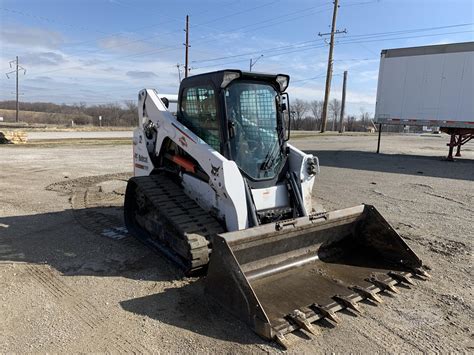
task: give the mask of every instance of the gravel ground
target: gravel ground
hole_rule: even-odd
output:
[[[58,145],[53,147],[0,146],[0,352],[170,352],[278,352],[282,349],[255,336],[247,327],[206,300],[203,293],[203,279],[186,278],[163,258],[137,243],[122,228],[121,208],[125,183],[131,172],[131,146]],[[472,279],[472,247],[474,212],[474,150],[472,144],[464,146],[462,158],[453,163],[441,160],[446,153],[447,136],[410,136],[383,136],[381,155],[374,154],[376,136],[305,137],[292,142],[298,147],[320,157],[321,172],[314,189],[315,200],[329,210],[352,206],[363,202],[375,205],[427,265],[432,268],[432,281],[419,281],[411,290],[400,287],[402,295],[383,295],[385,303],[377,307],[363,303],[364,315],[355,317],[349,313],[341,313],[342,323],[336,327],[322,323],[320,336],[309,336],[301,331],[288,337],[294,346],[288,352],[386,353],[417,352],[472,352],[474,348],[472,322],[474,316]]]

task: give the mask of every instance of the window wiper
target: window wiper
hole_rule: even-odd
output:
[[[277,157],[275,154],[276,151],[279,151],[274,148],[279,148],[279,140],[278,140],[273,143],[272,147],[266,155],[264,162],[263,161],[260,167],[261,170],[266,170],[270,169],[273,165]]]

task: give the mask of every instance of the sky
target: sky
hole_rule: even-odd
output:
[[[223,69],[237,69],[248,70],[250,59],[256,60],[253,71],[290,74],[290,99],[323,100],[328,52],[328,36],[319,36],[330,31],[333,6],[332,1],[316,0],[182,0],[0,0],[0,100],[14,99],[15,79],[4,74],[10,72],[9,62],[19,56],[20,65],[26,69],[26,74],[20,73],[20,100],[31,102],[77,103],[82,102],[90,105],[135,100],[141,88],[154,88],[161,94],[177,94],[180,69],[182,76],[184,62],[185,16],[190,16],[190,75]],[[362,111],[374,113],[380,51],[384,49],[470,41],[474,41],[474,0],[340,0],[336,28],[347,32],[336,35],[331,98],[341,98],[343,71],[348,70],[346,109],[348,114],[358,114]]]

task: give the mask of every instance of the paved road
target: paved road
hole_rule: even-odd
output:
[[[96,138],[130,138],[133,136],[133,132],[131,131],[99,131],[85,132],[81,131],[49,132],[28,132],[28,140],[42,140],[61,139],[65,139]]]

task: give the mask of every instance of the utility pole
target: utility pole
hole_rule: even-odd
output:
[[[265,55],[262,54],[254,60],[253,58],[250,59],[250,63],[249,70],[251,72],[253,67],[257,62],[260,59]]]
[[[343,133],[343,123],[345,106],[346,92],[346,91],[347,71],[344,71],[343,78],[342,100],[341,107],[340,119],[339,128],[339,133]]]
[[[25,76],[26,72],[26,69],[19,65],[19,59],[17,55],[15,60],[9,62],[10,68],[12,68],[12,63],[15,63],[15,70],[14,70],[5,74],[9,80],[9,74],[11,74],[15,73],[16,77],[16,122],[19,122],[19,70],[23,70]]]
[[[189,15],[186,15],[186,27],[185,31],[186,35],[185,40],[185,78],[189,77],[188,76],[189,66],[188,68],[189,61],[188,63],[189,55],[189,31]]]
[[[325,94],[322,115],[321,129],[321,133],[325,132],[326,128],[327,120],[327,114],[329,99],[331,82],[332,78],[333,64],[333,56],[334,38],[335,34],[343,33],[347,33],[347,30],[340,31],[336,30],[336,23],[337,13],[339,5],[338,4],[339,0],[334,0],[334,5],[332,21],[331,29],[331,33],[321,33],[317,34],[322,37],[322,36],[330,34],[329,52],[328,57],[328,62],[326,79]]]

